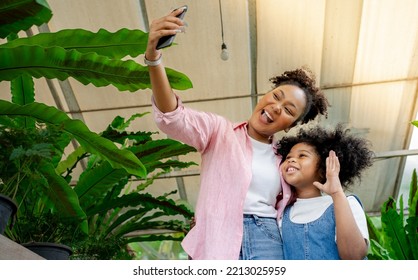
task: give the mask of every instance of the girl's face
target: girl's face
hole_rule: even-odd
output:
[[[304,111],[307,104],[306,96],[302,89],[294,85],[281,85],[268,93],[259,101],[252,114],[249,120],[248,131],[249,134],[252,138],[262,142],[269,143],[269,137],[280,131],[290,128],[295,121],[301,116]]]
[[[280,167],[284,180],[289,184],[296,188],[299,198],[301,192],[308,189],[312,190],[316,192],[319,191],[312,183],[316,181],[320,182],[320,175],[318,169],[320,158],[316,151],[314,147],[305,143],[299,143],[294,145]]]

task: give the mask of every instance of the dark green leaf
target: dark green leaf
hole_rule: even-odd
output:
[[[150,88],[150,82],[148,68],[139,64],[132,60],[125,61],[112,59],[95,53],[82,53],[72,49],[68,51],[61,47],[56,47],[44,48],[40,46],[19,46],[14,48],[0,48],[0,56],[2,59],[0,66],[0,81],[9,81],[25,73],[37,78],[44,77],[50,79],[56,78],[62,80],[72,77],[85,85],[92,84],[98,87],[102,87],[112,85],[121,91],[136,91],[142,89]],[[187,89],[192,87],[191,81],[184,74],[168,68],[166,70],[170,83],[173,88],[181,90]]]
[[[89,199],[84,197],[87,195],[90,197],[103,197],[109,190],[112,187],[122,179],[129,175],[126,171],[122,169],[114,169],[108,162],[104,162],[94,168],[85,170],[82,176],[75,187],[75,190],[80,198],[80,200]]]
[[[417,215],[418,211],[418,185],[417,174],[416,169],[414,169],[412,175],[412,180],[411,178],[409,197],[408,201],[409,209],[409,216],[412,217]]]
[[[11,33],[16,33],[27,30],[34,25],[40,25],[47,22],[51,19],[52,13],[46,1],[42,0],[2,0],[0,3],[0,38],[4,38]]]
[[[381,216],[383,230],[385,233],[388,240],[387,241],[389,246],[387,248],[392,258],[402,260],[409,259],[410,255],[410,250],[405,231],[403,225],[403,221],[400,216],[396,209],[396,202],[391,198],[382,206],[382,218]]]
[[[66,29],[53,33],[42,33],[26,38],[21,38],[2,45],[3,48],[12,48],[24,45],[32,46],[37,45],[46,48],[59,46],[67,50],[74,49],[82,53],[87,53],[92,52],[115,59],[121,59],[127,56],[135,57],[145,52],[148,38],[148,34],[140,30],[131,30],[125,28],[113,33],[101,28],[97,33],[82,29]]]
[[[44,161],[43,165],[38,168],[48,181],[49,185],[48,194],[50,200],[54,202],[55,207],[57,207],[65,216],[86,218],[86,215],[80,206],[78,198],[75,192],[69,185],[62,177],[55,173],[53,166]]]
[[[144,167],[137,157],[132,153],[130,151],[117,148],[114,143],[90,131],[86,125],[79,120],[73,120],[69,118],[67,114],[53,107],[47,106],[41,103],[37,103],[35,102],[27,105],[21,106],[2,100],[0,100],[0,115],[3,115],[11,117],[31,117],[36,119],[41,122],[62,127],[62,130],[70,134],[89,152],[94,154],[98,154],[110,162],[111,165],[115,168],[124,168],[129,173],[141,177],[145,177],[146,171]]]
[[[405,229],[407,233],[409,244],[408,244],[412,253],[412,258],[410,259],[418,260],[418,217],[416,216],[412,216],[414,217],[409,217],[406,221],[407,225],[406,223]]]
[[[34,96],[35,96],[34,89],[34,83],[32,77],[26,74],[24,74],[16,78],[11,81],[11,86],[12,102],[16,104],[23,105],[31,103],[35,101]],[[22,118],[18,120],[20,122],[20,126],[25,127],[35,127],[35,121],[30,118]]]

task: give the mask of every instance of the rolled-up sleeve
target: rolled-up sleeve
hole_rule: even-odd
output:
[[[214,114],[195,110],[184,106],[180,98],[176,95],[178,103],[177,108],[173,111],[165,113],[161,112],[155,104],[154,98],[152,101],[152,105],[155,123],[160,130],[165,133],[171,138],[192,146],[201,152],[206,148],[211,138],[219,125],[220,117]]]
[[[154,115],[154,119],[157,125],[161,130],[160,125],[161,125],[163,129],[165,126],[170,124],[178,119],[180,115],[180,111],[184,109],[184,107],[180,99],[176,96],[178,103],[178,104],[177,108],[173,111],[165,113],[161,112],[155,103],[154,97],[153,96],[151,100],[152,102],[152,106]]]

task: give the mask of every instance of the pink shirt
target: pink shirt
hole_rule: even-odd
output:
[[[167,113],[162,113],[155,105],[153,100],[154,119],[159,129],[172,138],[194,147],[201,153],[201,185],[195,211],[196,224],[183,240],[182,245],[187,254],[193,259],[224,260],[228,259],[235,260],[239,258],[243,231],[243,204],[250,184],[252,173],[251,165],[252,161],[252,146],[246,128],[247,122],[234,124],[225,118],[211,113],[197,111],[183,106],[179,98],[177,110]],[[277,204],[278,213],[277,220],[281,217],[284,208],[290,199],[291,193],[289,185],[281,178],[281,184],[283,192],[283,198]],[[278,172],[281,157],[277,157]]]

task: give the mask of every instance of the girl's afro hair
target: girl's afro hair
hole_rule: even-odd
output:
[[[296,136],[284,137],[278,141],[276,153],[282,156],[282,162],[285,160],[292,147],[299,143],[305,143],[314,147],[320,158],[318,169],[322,178],[326,179],[326,159],[329,155],[330,150],[335,151],[340,163],[340,171],[339,176],[342,186],[346,189],[354,183],[355,179],[360,180],[362,171],[371,166],[373,160],[374,154],[369,148],[369,140],[350,134],[350,130],[345,128],[340,123],[333,129],[326,129],[318,125],[307,129],[300,129]]]

